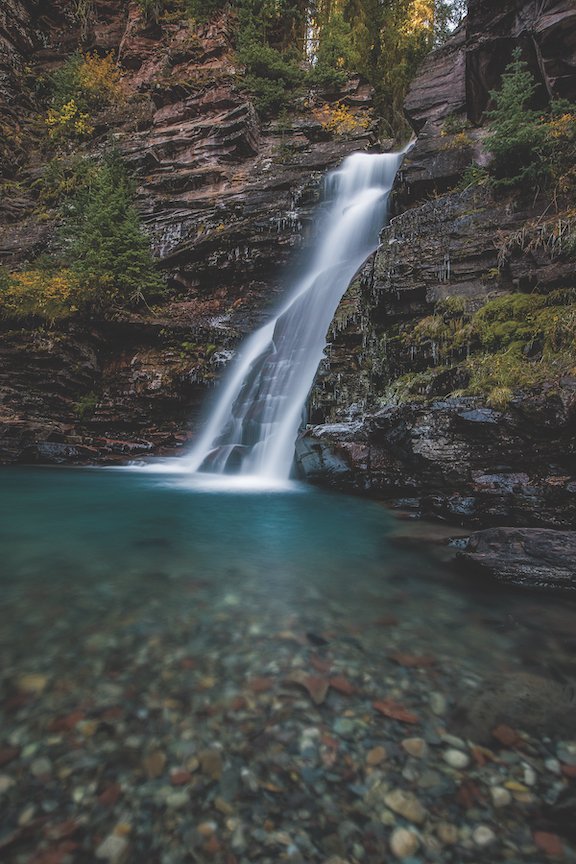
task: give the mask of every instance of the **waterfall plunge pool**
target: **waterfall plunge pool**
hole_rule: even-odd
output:
[[[0,491],[2,700],[3,724],[0,739],[0,846],[3,862],[34,862],[65,843],[56,827],[66,823],[73,862],[90,861],[109,835],[126,839],[127,861],[173,864],[197,860],[325,862],[335,848],[348,859],[377,864],[387,855],[395,825],[408,823],[383,801],[393,786],[418,796],[433,835],[441,823],[456,824],[459,841],[420,861],[508,860],[511,847],[521,861],[536,861],[533,826],[560,831],[549,812],[570,784],[563,768],[576,762],[576,750],[561,742],[574,726],[571,686],[576,680],[574,604],[473,583],[450,566],[450,553],[437,541],[451,532],[441,526],[400,521],[380,504],[292,484],[270,491],[218,486],[224,477],[185,485],[179,475],[95,469],[5,468]],[[503,705],[520,739],[493,739]],[[496,835],[484,850],[472,837],[479,823]],[[495,786],[507,801],[506,820],[496,824]],[[493,757],[471,749],[474,742],[488,746]],[[443,739],[445,730],[465,740]]]

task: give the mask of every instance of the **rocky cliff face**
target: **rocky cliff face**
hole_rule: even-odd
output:
[[[242,336],[258,322],[286,284],[286,265],[314,239],[312,211],[319,198],[322,175],[349,152],[374,145],[374,136],[368,128],[356,135],[336,136],[326,131],[308,107],[288,120],[261,122],[248,96],[240,90],[241,70],[236,70],[229,19],[224,15],[206,25],[193,26],[184,18],[169,16],[158,25],[144,20],[137,2],[96,1],[92,17],[79,21],[69,3],[38,4],[27,0],[9,0],[0,13],[0,38],[4,47],[0,81],[5,98],[7,148],[16,135],[23,142],[16,165],[3,165],[8,178],[0,204],[0,262],[12,266],[31,260],[50,246],[58,215],[40,206],[35,183],[44,173],[47,156],[38,127],[44,105],[26,83],[52,71],[75,49],[111,52],[120,59],[127,100],[122,109],[103,118],[85,154],[97,154],[111,137],[138,178],[138,205],[170,287],[171,299],[139,314],[119,313],[114,321],[93,320],[89,326],[63,325],[38,331],[1,325],[0,410],[0,461],[110,459],[180,445],[188,436],[207,393],[221,374]],[[355,78],[338,97],[361,115],[370,108],[370,89]]]
[[[494,88],[516,45],[521,45],[540,85],[536,98],[546,100],[552,95],[576,99],[576,11],[571,3],[471,3],[467,21],[446,45],[429,57],[409,93],[405,109],[419,137],[407,157],[396,184],[396,216],[382,235],[380,248],[348,291],[333,322],[329,350],[311,397],[310,427],[299,444],[300,464],[307,477],[391,498],[400,506],[464,521],[519,525],[572,526],[576,512],[576,380],[570,375],[515,394],[507,406],[492,406],[484,398],[457,394],[467,387],[462,364],[443,362],[434,335],[412,342],[404,335],[432,315],[444,302],[472,312],[488,301],[513,291],[549,293],[574,288],[574,258],[544,241],[546,216],[556,212],[560,223],[569,205],[540,196],[523,204],[495,196],[483,186],[458,186],[467,164],[486,164],[482,119],[490,90]],[[407,374],[426,372],[419,390],[403,396],[395,382]]]

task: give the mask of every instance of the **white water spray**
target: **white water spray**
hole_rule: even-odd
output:
[[[293,461],[295,444],[305,405],[326,345],[326,334],[341,299],[355,273],[377,245],[379,232],[386,220],[389,193],[404,153],[371,155],[359,152],[347,158],[340,169],[329,174],[326,183],[328,216],[308,272],[296,285],[276,317],[247,339],[232,367],[204,431],[189,454],[183,459],[185,470],[243,474],[280,481],[289,477]]]

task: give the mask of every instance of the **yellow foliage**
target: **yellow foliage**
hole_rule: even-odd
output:
[[[470,136],[465,131],[461,131],[452,135],[443,143],[442,148],[444,150],[456,150],[473,146],[473,142]],[[450,134],[442,132],[441,135],[444,136]]]
[[[121,101],[123,95],[120,80],[121,74],[111,54],[101,57],[95,53],[86,53],[83,61],[78,70],[78,84],[89,102],[94,105],[104,105]]]
[[[314,109],[312,113],[315,118],[321,125],[324,130],[339,135],[355,134],[367,129],[370,125],[370,119],[365,113],[361,114],[355,113],[347,106],[339,102],[337,102],[331,105],[327,103],[318,108]]]
[[[405,35],[412,35],[422,31],[428,31],[432,32],[434,24],[434,0],[412,0],[408,9],[405,21],[401,29]]]
[[[552,178],[558,190],[563,193],[573,193],[576,188],[576,113],[567,111],[549,120],[547,124],[548,137],[550,148],[550,163]]]
[[[71,99],[59,109],[49,109],[45,121],[48,128],[49,137],[53,139],[62,138],[83,138],[88,137],[93,133],[94,128],[90,121],[90,116],[86,113],[80,111],[74,99]]]
[[[78,304],[81,299],[81,289],[78,277],[67,268],[51,274],[38,270],[32,270],[12,273],[0,289],[0,313],[3,317],[14,318],[24,318],[30,316],[38,316],[50,321],[66,318],[78,311]]]

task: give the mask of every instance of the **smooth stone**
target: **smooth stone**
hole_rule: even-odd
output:
[[[220,779],[222,772],[222,756],[219,750],[210,749],[202,751],[198,755],[201,768],[203,774],[208,775],[211,779],[216,780]]]
[[[40,777],[50,775],[52,771],[52,763],[46,758],[38,758],[31,763],[30,767],[30,771],[36,778]]]
[[[481,825],[473,830],[472,835],[473,842],[480,847],[486,847],[492,844],[496,841],[496,836],[493,830],[487,826]]]
[[[499,786],[490,788],[490,792],[492,803],[495,808],[499,808],[507,806],[512,802],[512,794],[506,789]]]
[[[116,834],[110,834],[97,848],[95,854],[97,858],[108,861],[111,864],[122,864],[126,859],[128,854],[129,846],[128,840],[124,837]]]
[[[392,833],[390,840],[390,848],[395,857],[399,859],[406,859],[413,855],[418,849],[420,845],[419,839],[414,832],[404,828],[396,828]]]
[[[569,765],[576,765],[576,742],[567,741],[569,742],[559,742],[556,752],[559,760],[563,763]]]
[[[426,816],[426,810],[418,799],[413,793],[405,791],[401,789],[395,789],[384,796],[384,802],[389,809],[411,822],[418,824],[424,823]]]
[[[437,716],[442,716],[446,713],[447,709],[447,700],[441,693],[435,692],[430,693],[429,701],[430,707],[433,713]]]
[[[179,791],[173,791],[166,795],[165,800],[166,806],[172,809],[180,809],[186,806],[189,802],[189,796],[187,792],[183,790]]]
[[[15,780],[11,777],[7,775],[0,775],[0,794],[4,794],[15,784]]]
[[[35,806],[32,804],[28,804],[20,814],[18,818],[18,824],[21,828],[27,825],[32,821],[35,813]]]
[[[444,752],[443,757],[444,761],[451,767],[455,769],[465,769],[470,763],[470,757],[465,753],[460,750],[454,749],[450,749]]]
[[[426,769],[421,775],[418,781],[418,784],[421,789],[432,789],[435,787],[441,786],[445,781],[444,776],[430,769]]]
[[[386,749],[382,746],[377,746],[368,751],[366,757],[366,761],[368,765],[373,767],[378,765],[385,761],[387,757],[387,753]]]
[[[530,765],[524,764],[523,779],[525,784],[530,787],[536,785],[537,779],[537,775],[535,770]]]
[[[544,763],[545,767],[548,771],[557,775],[561,775],[561,764],[559,760],[554,758],[547,758]]]
[[[457,826],[451,823],[445,822],[441,822],[437,824],[436,829],[437,835],[440,841],[445,845],[454,845],[458,843],[459,837],[459,830]]]
[[[32,695],[40,695],[45,690],[48,680],[47,676],[39,674],[33,673],[31,674],[23,675],[18,680],[17,685],[19,690]]]
[[[333,725],[334,733],[344,738],[353,737],[356,727],[355,721],[348,718],[338,718]]]
[[[425,758],[428,753],[428,747],[424,739],[417,737],[405,739],[401,742],[401,745],[406,752],[411,756],[415,758]]]

